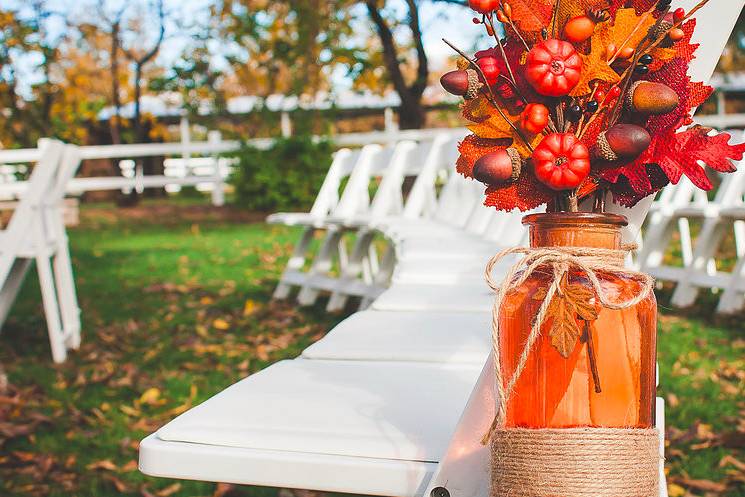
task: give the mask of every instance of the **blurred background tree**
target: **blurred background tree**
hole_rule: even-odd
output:
[[[445,9],[461,22],[471,18],[462,0],[206,0],[85,0],[82,4],[71,0],[7,0],[0,9],[0,145],[7,147],[32,146],[41,136],[54,136],[77,143],[126,143],[161,139],[180,111],[212,127],[232,126],[238,136],[277,132],[278,115],[262,112],[262,103],[271,96],[297,97],[301,103],[335,101],[341,92],[360,91],[382,96],[396,94],[400,99],[399,124],[402,129],[432,125],[428,94],[436,94],[438,72],[447,62],[443,50],[435,51],[438,37],[426,36],[438,9]],[[728,72],[745,70],[745,16],[741,15],[719,68]],[[333,110],[297,112],[308,124],[307,131],[323,132],[318,123],[334,124]],[[235,97],[245,97],[250,104],[229,108]]]

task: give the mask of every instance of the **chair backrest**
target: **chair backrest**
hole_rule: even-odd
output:
[[[393,146],[383,147],[377,144],[368,144],[351,156],[354,161],[353,168],[338,203],[334,208],[331,215],[337,218],[350,218],[356,215],[367,213],[370,207],[370,183],[372,179],[380,177],[389,163],[393,153]]]
[[[339,190],[344,179],[350,176],[357,162],[359,155],[359,151],[353,151],[347,148],[343,148],[335,152],[331,164],[317,196],[310,211],[311,215],[321,218],[331,214],[338,204],[340,199],[340,195]]]
[[[420,174],[436,166],[435,162],[445,140],[435,140],[416,143],[408,140],[399,142],[396,146],[390,163],[384,173],[371,205],[370,213],[371,219],[381,219],[387,216],[403,214],[404,206],[408,201],[405,197],[405,178],[414,177],[419,178]]]
[[[59,203],[59,199],[55,200],[57,194],[60,189],[57,182],[65,147],[60,141],[49,140],[40,143],[41,155],[28,180],[27,187],[16,207],[4,232],[3,245],[3,250],[0,254],[0,281],[4,281],[20,247],[32,233],[34,229],[39,229],[33,225],[40,218],[38,214],[43,212],[46,206],[52,202]]]
[[[403,213],[403,217],[410,219],[435,217],[438,207],[438,181],[451,175],[454,171],[457,141],[445,133],[435,136],[428,150],[421,169],[418,173],[416,179],[407,198]]]

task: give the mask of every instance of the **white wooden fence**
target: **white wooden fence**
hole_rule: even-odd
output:
[[[223,140],[219,131],[209,131],[207,141],[191,141],[189,130],[182,127],[181,141],[168,143],[80,146],[81,160],[105,159],[116,160],[122,176],[76,177],[69,183],[67,191],[69,195],[78,195],[90,191],[120,190],[126,192],[134,189],[139,192],[147,188],[164,188],[168,191],[177,191],[184,186],[196,186],[199,190],[210,191],[213,205],[224,205],[225,193],[225,181],[230,173],[232,161],[219,155],[239,150],[242,142],[235,140]],[[26,188],[26,182],[18,179],[18,173],[24,172],[28,164],[35,162],[41,156],[39,147],[26,149],[0,150],[0,200],[16,199]],[[334,143],[340,146],[359,146],[373,143],[388,144],[404,140],[422,141],[443,133],[461,133],[457,130],[432,128],[421,130],[394,130],[344,134],[333,137]],[[164,175],[144,175],[142,169],[137,160],[145,157],[165,157]],[[269,138],[246,140],[249,145],[259,148],[268,148],[274,140]]]

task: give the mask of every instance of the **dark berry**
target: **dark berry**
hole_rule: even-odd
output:
[[[672,0],[660,0],[657,4],[657,9],[662,10],[668,7],[669,7],[672,2]]]
[[[646,65],[641,64],[636,66],[634,70],[636,74],[644,75],[648,73],[650,68]]]
[[[587,112],[592,113],[596,112],[597,111],[599,107],[599,103],[595,100],[591,100],[586,104],[586,108]]]
[[[644,54],[646,55],[642,55],[639,59],[639,63],[643,65],[648,65],[652,63],[653,61],[653,57],[648,54]]]
[[[578,121],[582,115],[583,113],[582,108],[578,105],[574,105],[570,106],[567,110],[568,117],[570,121]]]

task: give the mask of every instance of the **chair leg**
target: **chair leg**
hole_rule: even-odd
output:
[[[81,341],[80,332],[81,328],[80,315],[80,311],[77,298],[74,278],[67,240],[65,236],[64,241],[59,244],[57,253],[54,258],[53,266],[56,285],[57,289],[64,334],[66,338],[66,344],[69,348],[78,349]]]
[[[65,362],[66,356],[66,349],[60,316],[60,312],[50,259],[44,255],[37,255],[36,261],[40,284],[45,315],[46,319],[52,355],[54,362],[59,363]]]
[[[692,264],[686,268],[685,274],[682,280],[678,282],[671,299],[672,304],[677,307],[687,307],[693,304],[698,294],[699,289],[692,280],[699,274],[706,273],[709,260],[714,257],[728,228],[729,224],[718,219],[713,219],[706,222],[695,242]]]
[[[315,232],[315,228],[307,228],[303,233],[301,238],[296,245],[277,286],[273,294],[273,298],[281,300],[288,297],[293,287],[289,275],[302,269],[305,263],[307,251],[313,239]]]
[[[363,268],[368,252],[369,246],[374,237],[374,232],[365,230],[358,233],[351,255],[343,271],[327,305],[327,311],[332,312],[338,311],[344,308],[349,297],[345,287],[356,280]]]
[[[741,288],[741,283],[745,277],[745,258],[739,258],[729,278],[729,281],[720,298],[717,309],[717,313],[733,313],[739,311],[745,304],[745,296]]]
[[[0,331],[5,321],[21,287],[32,261],[31,259],[16,259],[13,264],[4,285],[0,291]]]
[[[338,254],[339,241],[343,234],[343,230],[335,228],[329,230],[313,263],[308,273],[307,279],[301,288],[297,298],[299,304],[305,306],[313,305],[316,301],[320,291],[316,288],[315,289],[313,280],[314,276],[323,275],[327,275],[332,267],[333,257]]]

